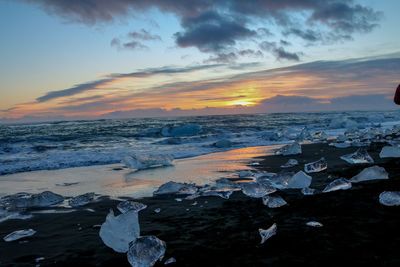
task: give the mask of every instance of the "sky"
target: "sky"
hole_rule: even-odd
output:
[[[395,109],[392,98],[400,76],[400,38],[398,31],[400,2],[396,0],[246,0],[113,0],[0,0],[0,104],[0,122],[127,117],[141,117],[276,112],[292,112]]]

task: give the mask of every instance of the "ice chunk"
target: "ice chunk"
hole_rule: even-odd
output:
[[[25,230],[18,230],[11,233],[4,237],[4,241],[9,242],[21,239],[22,238],[31,236],[35,234],[36,232],[35,230],[31,229],[27,229]]]
[[[347,128],[357,127],[358,125],[358,123],[356,121],[352,120],[345,116],[341,116],[331,120],[329,127],[330,129]]]
[[[174,137],[193,136],[199,134],[200,130],[201,130],[201,126],[197,124],[187,124],[189,125],[175,126],[166,126],[161,129],[161,135],[167,137],[173,136]]]
[[[139,155],[125,156],[123,160],[123,162],[128,168],[140,170],[149,168],[153,167],[166,166],[171,166],[172,164],[173,159],[174,159],[172,155],[171,155],[165,154],[167,155]]]
[[[232,146],[232,142],[226,139],[221,139],[223,140],[220,140],[213,144],[215,147],[220,148],[227,148]]]
[[[182,202],[182,198],[175,198],[175,201],[180,202]]]
[[[110,213],[107,215],[106,220],[102,225],[99,234],[105,245],[111,248],[117,252],[123,253],[127,252],[129,247],[129,243],[137,238],[140,234],[140,228],[138,218],[138,213],[134,211],[129,211],[125,213],[115,216],[113,210],[110,210]]]
[[[304,169],[306,173],[313,173],[322,171],[326,169],[327,169],[327,163],[324,157],[323,156],[320,160],[306,164],[305,163]]]
[[[351,144],[347,142],[343,142],[337,143],[339,142],[335,142],[331,143],[328,145],[333,146],[337,148],[347,148],[351,146]]]
[[[261,198],[266,195],[276,192],[276,188],[271,185],[263,184],[256,182],[245,182],[247,183],[242,183],[241,186],[242,192],[246,195],[253,198]]]
[[[400,204],[400,192],[398,191],[383,191],[379,196],[379,201],[382,205],[389,206],[399,206]]]
[[[175,263],[176,261],[176,259],[172,257],[168,259],[163,263],[166,265],[171,263]]]
[[[309,221],[311,222],[307,222],[306,225],[312,227],[323,227],[323,224],[319,222],[315,221]]]
[[[287,181],[284,184],[286,188],[299,189],[307,187],[309,187],[312,181],[312,177],[306,174],[302,171],[299,171],[294,175]]]
[[[275,235],[276,235],[277,230],[277,226],[275,222],[272,226],[265,230],[260,228],[259,231],[260,234],[262,239],[261,242],[262,245],[266,240]]]
[[[349,163],[354,164],[373,163],[374,163],[374,161],[368,153],[365,148],[359,148],[357,151],[351,154],[346,155],[339,157]]]
[[[382,158],[387,158],[391,157],[396,158],[400,157],[400,147],[394,146],[386,146],[384,147],[383,147],[379,155],[381,159]]]
[[[184,183],[179,183],[171,181],[162,185],[154,192],[153,193],[154,195],[171,194],[175,194],[179,192],[185,185]]]
[[[180,188],[178,192],[177,193],[177,194],[192,195],[196,193],[197,193],[198,189],[194,184],[190,184],[184,183],[184,186]]]
[[[278,196],[271,196],[267,195],[263,197],[263,204],[269,207],[270,208],[277,208],[286,205],[287,203],[282,197]]]
[[[366,168],[363,170],[357,175],[351,178],[350,181],[352,183],[356,183],[369,180],[382,179],[389,179],[388,174],[384,168],[383,167],[375,166],[371,166],[373,167]]]
[[[202,192],[202,196],[217,196],[225,199],[229,199],[229,198],[233,192],[234,191],[221,191],[213,190],[210,190]]]
[[[295,159],[289,159],[288,162],[283,165],[281,165],[281,168],[290,168],[295,166],[298,165],[298,161]]]
[[[73,207],[83,206],[89,203],[94,199],[95,195],[94,191],[89,193],[86,193],[75,197],[69,200],[69,204],[72,208]]]
[[[159,208],[157,208],[153,211],[156,213],[162,212],[161,211],[161,209]]]
[[[117,206],[117,208],[121,213],[125,213],[129,211],[133,211],[138,212],[142,210],[147,208],[147,205],[143,204],[139,202],[136,202],[127,200],[127,201],[120,202]]]
[[[316,190],[308,187],[304,188],[302,188],[301,191],[302,194],[305,195],[314,195],[315,191]]]
[[[164,256],[166,249],[166,243],[154,236],[142,236],[129,243],[129,249],[127,255],[129,263],[134,267],[142,267],[153,266],[158,260],[162,260]]]
[[[313,139],[310,132],[307,128],[308,127],[306,127],[302,129],[301,133],[297,136],[296,140],[302,141],[305,140],[311,140]]]
[[[6,221],[6,220],[15,219],[19,219],[23,220],[32,218],[33,216],[30,214],[20,214],[20,213],[16,211],[12,211],[0,209],[0,223]]]
[[[330,183],[322,192],[325,193],[333,191],[342,190],[346,190],[351,188],[351,182],[344,178],[339,178]]]
[[[40,207],[45,207],[57,204],[64,201],[64,199],[62,196],[49,191],[45,191],[39,194],[19,193],[15,194],[6,196],[0,199],[0,205],[4,207],[13,208],[17,208]]]
[[[252,177],[253,175],[253,173],[249,170],[242,170],[244,171],[240,171],[239,174],[239,178],[245,178]]]
[[[275,152],[276,155],[283,155],[285,156],[290,155],[294,155],[301,154],[302,153],[301,146],[299,143],[295,142],[293,144],[289,144],[282,147],[282,148]]]

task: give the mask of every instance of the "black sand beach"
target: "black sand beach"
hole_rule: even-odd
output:
[[[370,164],[351,165],[340,159],[340,156],[356,151],[356,147],[341,149],[322,144],[303,145],[303,154],[295,156],[266,156],[257,168],[261,170],[276,172],[281,170],[280,166],[290,158],[296,158],[300,164],[290,169],[296,171],[303,169],[304,164],[317,160],[323,155],[328,163],[328,170],[312,175],[313,179],[311,186],[319,191],[317,195],[305,196],[298,190],[286,190],[277,192],[290,204],[276,209],[271,209],[265,206],[260,199],[252,199],[239,192],[233,193],[229,200],[216,197],[200,197],[194,200],[175,201],[176,196],[160,196],[138,200],[148,206],[145,210],[139,212],[141,235],[154,235],[167,243],[167,249],[163,261],[173,256],[177,260],[171,266],[322,266],[400,266],[400,256],[398,246],[400,239],[400,230],[398,226],[400,221],[399,207],[385,207],[378,202],[378,195],[385,190],[400,190],[400,161],[396,159],[380,159],[378,155],[383,145],[374,143],[368,148],[368,152],[375,161],[375,165],[384,167],[389,174],[389,179],[357,183],[349,190],[324,193],[319,192],[330,182],[339,177],[350,178],[358,173]],[[110,208],[116,209],[118,201],[103,198],[99,201],[82,207],[75,212],[60,214],[35,214],[33,218],[28,220],[9,220],[0,224],[0,236],[3,237],[14,230],[32,228],[38,232],[33,236],[24,240],[29,242],[5,242],[0,239],[0,266],[30,266],[38,264],[42,266],[52,265],[63,266],[130,266],[125,254],[119,254],[104,245],[98,234],[99,228],[93,226],[103,223]],[[267,229],[274,223],[278,224],[277,234],[260,246],[259,228]],[[321,222],[324,226],[319,229],[305,225],[311,220]],[[44,260],[38,262],[34,260],[44,256]],[[160,214],[153,211],[157,208],[161,208]],[[159,262],[155,265],[162,266],[164,262]],[[88,207],[95,212],[87,211]]]

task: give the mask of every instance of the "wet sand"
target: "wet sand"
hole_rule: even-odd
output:
[[[290,204],[281,208],[271,209],[263,205],[261,199],[251,199],[239,192],[234,192],[229,200],[216,197],[202,197],[192,200],[175,201],[176,196],[162,196],[140,199],[149,207],[139,213],[141,235],[155,235],[167,243],[167,249],[164,260],[173,257],[178,261],[170,266],[320,266],[400,266],[400,256],[398,246],[400,239],[400,207],[385,207],[378,202],[378,197],[381,192],[387,190],[400,190],[400,159],[380,159],[378,155],[383,144],[373,144],[367,149],[377,165],[384,167],[389,173],[389,179],[358,183],[348,190],[308,196],[303,196],[299,190],[286,190],[277,192]],[[37,214],[30,220],[10,220],[0,224],[0,236],[2,237],[14,230],[32,228],[38,232],[33,236],[25,239],[30,242],[25,243],[0,241],[0,266],[31,266],[36,264],[35,259],[41,257],[46,258],[38,263],[42,266],[50,265],[65,266],[83,265],[88,266],[129,266],[125,254],[119,254],[104,245],[98,235],[99,229],[92,226],[103,223],[110,208],[116,209],[118,201],[104,198],[99,201],[80,208],[75,212],[64,214]],[[350,178],[369,165],[351,165],[340,159],[342,155],[354,152],[357,148],[342,149],[331,147],[326,144],[303,145],[303,154],[295,156],[265,156],[258,167],[262,170],[273,171],[281,170],[280,166],[290,158],[298,159],[301,165],[291,168],[295,171],[302,169],[305,163],[317,160],[323,155],[328,160],[328,169],[313,176],[311,187],[321,190],[331,181],[340,177]],[[270,227],[274,223],[278,224],[277,234],[261,245],[258,229]],[[304,225],[311,220],[319,221],[325,226],[321,228],[315,228]],[[161,208],[160,214],[153,211],[157,208]],[[191,206],[196,200],[197,206]],[[94,212],[86,211],[90,207]]]

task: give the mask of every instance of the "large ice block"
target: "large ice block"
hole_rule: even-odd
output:
[[[302,171],[299,171],[288,180],[284,183],[285,188],[292,189],[299,189],[309,187],[312,181],[312,177],[306,174]]]
[[[166,249],[166,243],[154,236],[142,236],[129,243],[129,249],[127,255],[128,260],[132,267],[148,267],[152,266],[159,260],[161,261],[164,256]]]
[[[396,146],[386,146],[384,147],[383,147],[379,155],[381,159],[382,158],[389,158],[391,157],[396,158],[400,157],[400,147]]]
[[[328,166],[326,161],[324,157],[323,156],[320,160],[306,164],[305,163],[304,169],[306,173],[313,173],[320,172],[326,169],[327,169]]]
[[[351,154],[346,155],[339,157],[349,163],[354,164],[375,163],[374,162],[374,160],[372,158],[368,153],[365,148],[359,148],[357,151]]]
[[[325,193],[333,191],[342,190],[346,190],[351,188],[351,182],[344,178],[340,178],[335,180],[325,187],[325,189],[321,192]]]
[[[369,180],[382,179],[389,179],[388,174],[384,168],[383,167],[375,166],[371,166],[373,167],[366,168],[363,170],[358,174],[350,179],[351,184],[352,183],[356,183]]]
[[[153,193],[154,195],[171,194],[175,194],[179,193],[182,189],[186,188],[191,184],[181,183],[171,181],[162,185],[154,192]]]
[[[49,191],[44,191],[44,192],[36,194],[23,193],[19,193],[2,197],[0,200],[0,206],[11,208],[17,208],[40,207],[45,207],[57,204],[64,201],[64,199],[62,196]]]
[[[75,197],[69,200],[69,204],[72,208],[73,207],[83,206],[89,203],[94,199],[95,195],[94,191],[89,193],[86,193]]]
[[[249,182],[245,183],[242,183],[241,186],[242,192],[246,195],[253,198],[261,198],[266,195],[270,194],[276,191],[276,188],[270,185],[263,184],[256,182]]]
[[[274,153],[277,155],[281,155],[285,156],[290,155],[295,155],[300,154],[302,153],[301,146],[298,142],[294,142],[294,143],[286,145],[281,148]]]

